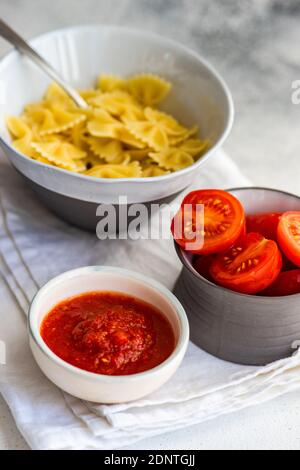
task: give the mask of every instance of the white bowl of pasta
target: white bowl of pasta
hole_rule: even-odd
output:
[[[231,129],[234,112],[230,92],[218,74],[194,52],[173,41],[146,32],[111,26],[82,26],[55,31],[34,39],[31,43],[66,79],[80,90],[90,106],[89,111],[81,111],[36,67],[14,51],[0,61],[1,100],[0,115],[0,143],[12,164],[28,181],[47,205],[67,220],[87,228],[94,228],[95,206],[101,204],[119,204],[119,195],[126,196],[128,204],[158,202],[173,197],[187,187],[197,177],[201,179],[201,167],[223,143]]]

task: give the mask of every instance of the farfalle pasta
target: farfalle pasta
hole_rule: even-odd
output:
[[[87,171],[88,176],[93,176],[101,178],[134,178],[141,177],[142,173],[141,168],[137,162],[132,162],[125,165],[119,164],[120,165],[114,164],[98,165],[94,167]]]
[[[159,167],[169,170],[173,171],[177,171],[192,165],[194,161],[192,156],[184,150],[180,148],[169,148],[159,152],[150,154],[150,157],[157,163]]]
[[[156,107],[167,97],[172,85],[163,78],[150,74],[139,75],[126,78],[106,74],[99,77],[96,87],[78,91],[88,104],[88,108],[83,110],[78,108],[67,94],[55,83],[50,84],[41,102],[27,104],[19,117],[11,116],[7,118],[7,126],[12,138],[16,150],[34,160],[69,171],[99,178],[150,178],[166,175],[191,165],[202,156],[209,146],[209,142],[198,138],[199,131],[197,126],[188,128],[174,118]]]

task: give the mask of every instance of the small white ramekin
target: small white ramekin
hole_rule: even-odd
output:
[[[91,266],[69,271],[55,278],[42,287],[34,298],[30,307],[28,320],[30,344],[33,355],[37,363],[45,375],[60,388],[72,395],[82,399],[99,403],[118,403],[136,400],[154,391],[164,384],[175,373],[182,361],[188,345],[189,337],[189,325],[184,309],[174,295],[166,288],[157,282],[137,273],[117,268]],[[136,374],[125,376],[109,376],[92,373],[78,368],[60,359],[46,344],[41,336],[40,331],[41,324],[45,316],[56,304],[65,299],[83,293],[94,291],[115,291],[131,295],[151,304],[162,312],[172,325],[176,340],[176,346],[170,357],[161,364],[151,370]]]

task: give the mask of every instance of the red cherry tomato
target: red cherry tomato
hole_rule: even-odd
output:
[[[255,233],[249,233],[241,243],[237,244],[226,253],[218,255],[210,267],[210,272],[215,282],[220,285],[234,291],[246,294],[255,294],[269,287],[277,278],[282,268],[282,256],[275,241],[265,239],[262,235]]]
[[[266,214],[254,215],[250,215],[246,217],[246,224],[248,233],[254,232],[259,233],[269,240],[277,241],[277,230],[280,219],[282,215],[281,213],[264,213]]]
[[[300,212],[287,212],[282,215],[279,223],[278,228],[277,234],[278,242],[282,250],[286,256],[295,266],[300,267]]]
[[[214,282],[210,273],[210,269],[211,265],[215,258],[215,256],[214,255],[211,255],[207,256],[200,256],[195,259],[193,263],[193,266],[196,271],[203,277],[208,280],[212,282]]]
[[[300,294],[300,269],[296,269],[294,270],[280,273],[280,274],[276,281],[267,289],[262,292],[261,291],[261,295],[266,296],[273,296],[271,297],[280,296],[285,296],[297,294]]]
[[[197,254],[206,255],[218,253],[229,249],[240,237],[245,229],[245,215],[244,210],[240,202],[233,196],[225,191],[217,190],[199,190],[188,194],[184,199],[180,210],[174,218],[172,222],[171,228],[175,241],[186,250]],[[204,207],[204,221],[201,216],[200,225],[197,220],[197,208]]]

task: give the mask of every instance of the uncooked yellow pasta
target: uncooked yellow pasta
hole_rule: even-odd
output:
[[[150,178],[165,175],[191,165],[202,156],[209,146],[209,141],[198,138],[199,131],[197,126],[188,128],[171,116],[156,107],[167,97],[172,85],[164,79],[152,74],[146,74],[125,78],[107,74],[99,76],[96,87],[78,91],[88,104],[88,108],[83,110],[78,108],[65,92],[55,83],[50,84],[43,98],[39,102],[26,105],[20,117],[11,116],[7,118],[7,126],[12,138],[16,150],[34,160],[69,171],[99,178]]]
[[[171,173],[168,171],[164,170],[154,163],[149,163],[148,165],[144,165],[146,166],[142,169],[142,173],[144,177],[152,177],[161,176]]]
[[[145,74],[132,77],[127,80],[127,85],[126,87],[131,94],[142,104],[146,106],[153,106],[158,104],[166,97],[169,92],[171,88],[171,84],[165,80],[157,76],[150,74]]]
[[[151,153],[150,156],[160,167],[167,170],[176,171],[192,165],[194,161],[192,156],[184,150],[180,148],[168,148],[160,152],[155,153]]]
[[[110,92],[116,90],[122,90],[126,89],[126,80],[121,77],[113,75],[106,74],[102,74],[98,79],[98,86],[102,92]]]
[[[32,143],[32,146],[37,153],[42,157],[51,163],[55,165],[60,166],[65,169],[71,171],[85,171],[85,165],[81,162],[86,157],[86,153],[78,149],[73,145],[66,142],[56,141],[53,142],[48,142]]]
[[[96,166],[86,172],[89,176],[93,176],[101,178],[115,178],[142,177],[142,172],[140,167],[137,162],[132,162],[125,165],[115,165],[111,164],[101,165]]]

